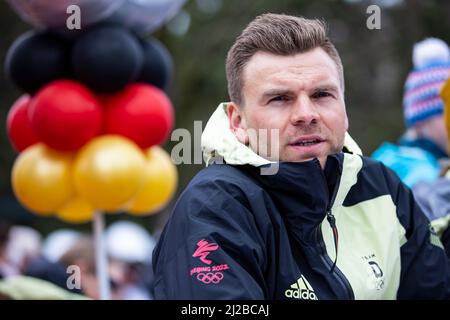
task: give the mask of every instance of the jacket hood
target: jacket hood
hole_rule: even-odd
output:
[[[201,137],[201,145],[204,159],[207,165],[213,159],[222,158],[226,163],[234,165],[242,165],[246,164],[258,167],[272,163],[274,163],[258,155],[247,146],[238,141],[230,129],[229,120],[226,113],[227,102],[220,103],[208,121]],[[362,151],[348,133],[346,133],[344,143],[344,148],[350,153],[362,155]]]

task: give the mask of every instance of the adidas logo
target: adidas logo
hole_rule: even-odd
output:
[[[287,289],[285,292],[285,297],[290,298],[305,300],[318,300],[316,295],[315,294],[313,289],[309,283],[304,277],[302,274],[301,276],[295,283],[291,285],[291,289]]]

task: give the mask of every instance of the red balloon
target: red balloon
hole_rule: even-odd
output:
[[[173,126],[174,113],[171,102],[164,92],[158,88],[151,85],[139,83],[135,83],[128,86],[123,90],[116,94],[111,96],[105,100],[105,132],[111,134],[118,134],[126,137],[133,141],[139,146],[144,149],[154,145],[163,143],[167,138]]]
[[[8,113],[7,120],[7,129],[8,135],[12,144],[17,151],[22,151],[28,147],[40,141],[39,140],[34,133],[31,126],[31,123],[28,116],[28,111],[31,99],[28,94],[24,94],[15,102],[11,108]]]
[[[40,90],[32,100],[29,111],[29,115],[33,129],[39,139],[49,146],[57,150],[64,151],[71,151],[76,150],[101,132],[103,115],[101,106],[92,92],[84,86],[72,80],[57,80],[47,85]]]

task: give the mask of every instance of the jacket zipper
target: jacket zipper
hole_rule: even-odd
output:
[[[339,186],[340,182],[336,182],[331,199],[329,199],[329,203],[326,210],[326,218],[329,223],[333,233],[333,237],[335,248],[336,257],[334,263],[331,259],[327,253],[326,248],[320,228],[322,224],[318,225],[315,230],[316,240],[319,244],[321,251],[321,258],[324,263],[330,268],[330,273],[332,273],[347,293],[350,300],[354,300],[354,294],[350,284],[345,276],[336,265],[338,257],[338,230],[336,225],[336,221],[335,217],[332,212],[332,206],[335,200]],[[328,192],[328,185],[325,174],[321,167],[320,169],[325,185]],[[329,192],[326,193],[329,195]]]
[[[344,288],[347,293],[350,300],[354,300],[354,294],[350,284],[343,273],[341,272],[339,268],[335,265],[336,261],[334,263],[331,259],[327,254],[325,245],[320,229],[321,225],[315,228],[316,240],[319,244],[321,251],[320,257],[326,266],[330,269],[330,273],[332,273],[338,281],[340,285]]]
[[[339,240],[337,227],[335,222],[335,218],[331,210],[327,210],[326,214],[327,220],[329,223],[333,233],[333,239],[335,247],[335,259],[333,263],[333,265],[330,272],[333,272],[336,266],[338,255],[338,244]]]

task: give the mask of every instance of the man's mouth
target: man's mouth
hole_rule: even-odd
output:
[[[316,136],[312,136],[310,137],[304,137],[297,139],[291,143],[289,144],[292,146],[299,146],[306,147],[311,146],[324,142],[324,139],[321,138]]]

